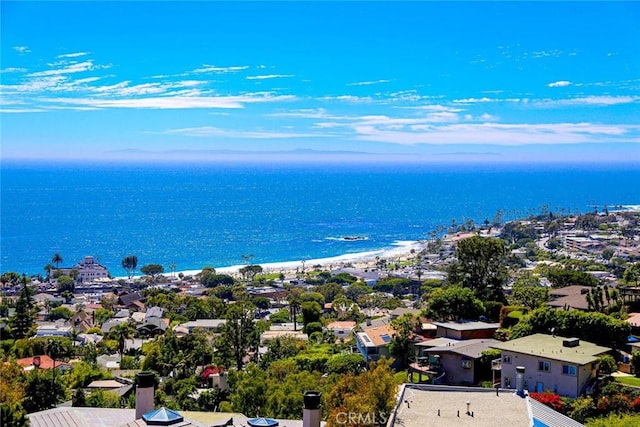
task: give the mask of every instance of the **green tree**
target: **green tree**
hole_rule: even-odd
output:
[[[224,358],[233,361],[237,369],[241,369],[243,365],[243,360],[250,351],[256,355],[260,338],[260,333],[254,321],[255,316],[255,312],[252,306],[248,303],[243,301],[230,305],[227,311],[226,321],[219,338],[216,347]]]
[[[390,353],[399,360],[401,365],[399,369],[405,369],[409,355],[409,350],[411,342],[411,337],[415,328],[415,320],[411,313],[405,313],[404,315],[396,318],[391,321],[391,325],[394,331],[389,347]]]
[[[254,364],[250,363],[245,371],[232,371],[229,375],[229,383],[232,391],[230,397],[235,412],[239,412],[249,417],[264,416],[264,408],[266,407],[268,394],[268,382],[267,373]]]
[[[574,337],[603,346],[619,349],[625,345],[631,330],[631,325],[624,321],[598,312],[586,312],[579,310],[556,310],[549,307],[541,307],[524,316],[511,330],[510,340],[537,333],[548,333],[553,329],[557,335],[568,337]]]
[[[631,284],[637,286],[640,279],[640,263],[636,262],[628,265],[623,274],[623,279],[627,284]]]
[[[599,283],[595,277],[582,271],[562,268],[551,268],[547,271],[546,276],[554,288],[560,288],[574,285],[585,286],[597,286]]]
[[[260,265],[248,265],[246,266],[241,268],[237,271],[248,281],[252,281],[255,276],[260,273],[262,273],[263,269]]]
[[[54,375],[55,369],[46,370],[34,369],[28,374],[26,378],[25,397],[23,403],[24,408],[29,413],[48,409],[56,405],[59,401],[64,401],[67,395],[67,389],[62,381],[55,381]]]
[[[345,292],[345,297],[354,301],[355,301],[362,295],[368,294],[373,292],[372,288],[371,288],[362,282],[354,282],[348,286]]]
[[[315,322],[320,322],[320,316],[322,308],[317,302],[313,301],[308,301],[301,304],[301,308],[303,319],[303,323],[305,327],[310,323]]]
[[[453,287],[441,288],[434,290],[428,302],[428,307],[426,311],[427,316],[434,319],[447,321],[451,320],[476,319],[485,312],[483,303],[477,298],[471,289],[454,286]]]
[[[297,316],[300,312],[301,302],[300,296],[302,292],[300,288],[295,288],[288,293],[287,298],[289,305],[289,310],[291,317],[292,322],[293,320],[294,326],[294,331],[297,331]]]
[[[457,253],[458,263],[451,264],[449,273],[452,283],[459,283],[464,287],[472,289],[480,300],[491,300],[500,301],[504,300],[503,288],[508,278],[508,272],[506,267],[507,249],[503,241],[499,239],[474,236],[458,242]]]
[[[606,375],[610,375],[618,370],[618,367],[614,357],[608,354],[598,356],[599,369],[599,373],[600,372]]]
[[[510,299],[510,303],[513,305],[521,305],[533,310],[549,301],[549,292],[548,288],[541,286],[538,278],[527,273],[524,273],[517,277],[512,288]]]
[[[111,328],[108,335],[117,341],[117,349],[120,356],[120,363],[122,363],[123,358],[126,348],[126,340],[132,339],[135,332],[135,329],[127,322],[122,322],[121,324],[115,325]]]
[[[28,286],[27,278],[23,274],[22,281],[22,286],[21,291],[16,303],[14,316],[10,320],[11,329],[14,338],[19,339],[31,336],[34,332],[36,311],[32,296],[34,291]]]
[[[138,264],[138,259],[136,255],[126,255],[122,260],[121,264],[127,273],[129,279],[131,279],[133,275],[134,274]]]
[[[75,289],[75,283],[73,279],[69,276],[65,275],[62,275],[58,277],[57,282],[57,292],[61,294],[65,291],[69,291],[69,292],[73,293]]]
[[[394,380],[393,372],[390,366],[390,361],[383,357],[377,362],[372,362],[369,370],[357,375],[348,374],[341,377],[327,395],[325,399],[325,405],[328,413],[327,422],[327,427],[343,426],[344,418],[338,414],[372,414],[374,418],[367,420],[366,425],[381,426],[385,425],[396,404],[397,385]]]
[[[162,265],[158,264],[148,264],[140,268],[140,270],[143,274],[148,275],[154,278],[158,275],[163,273],[164,272],[164,268]]]
[[[56,268],[59,268],[59,264],[62,262],[63,262],[63,258],[59,253],[55,253],[50,261],[56,265]]]

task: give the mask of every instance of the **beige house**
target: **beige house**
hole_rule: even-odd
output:
[[[492,345],[492,347],[502,351],[501,360],[501,388],[514,388],[516,384],[516,367],[524,367],[524,388],[532,392],[552,391],[562,396],[575,398],[584,393],[590,384],[596,377],[599,364],[598,358],[612,349],[574,338],[566,338],[543,334],[536,334],[525,337]]]

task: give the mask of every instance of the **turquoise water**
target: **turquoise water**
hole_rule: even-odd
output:
[[[12,271],[41,274],[54,253],[61,253],[65,265],[75,264],[86,255],[94,255],[116,276],[125,274],[119,263],[128,254],[138,255],[139,265],[151,263],[176,264],[177,270],[199,269],[207,265],[218,267],[241,264],[243,255],[253,254],[253,263],[261,263],[320,258],[387,248],[396,241],[427,239],[431,231],[440,226],[448,227],[454,218],[459,225],[472,218],[478,225],[486,219],[492,220],[498,209],[504,210],[506,219],[524,216],[547,204],[552,211],[586,212],[591,204],[625,205],[640,204],[640,166],[562,166],[368,165],[285,165],[200,164],[54,165],[4,162],[1,172],[1,272]],[[341,236],[366,236],[367,240],[343,241]]]

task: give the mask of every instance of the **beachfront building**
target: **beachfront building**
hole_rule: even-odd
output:
[[[574,338],[566,338],[543,334],[536,334],[509,341],[495,344],[491,347],[502,351],[501,360],[502,375],[501,386],[505,388],[513,388],[516,384],[516,369],[521,367],[525,369],[524,388],[530,391],[541,392],[549,390],[562,396],[575,398],[586,392],[596,378],[599,365],[598,357],[611,351],[612,349]]]
[[[83,260],[70,268],[63,268],[57,269],[61,274],[71,276],[73,270],[77,271],[77,276],[76,281],[81,283],[86,282],[92,282],[109,278],[109,272],[106,267],[101,265],[95,261],[93,256],[85,256]]]

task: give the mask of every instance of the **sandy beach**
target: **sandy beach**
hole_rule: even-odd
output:
[[[265,273],[276,273],[293,274],[303,269],[308,270],[313,268],[313,266],[320,265],[324,268],[336,268],[350,264],[357,267],[366,267],[376,262],[376,258],[384,258],[389,260],[406,258],[412,254],[412,249],[416,254],[428,246],[426,241],[397,241],[392,248],[357,253],[345,254],[333,257],[292,261],[287,261],[268,263],[254,263],[260,265]],[[232,265],[234,266],[217,267],[213,266],[217,273],[234,275],[240,269],[245,266],[244,264]],[[192,276],[201,272],[201,270],[184,270],[166,274],[177,275],[181,273],[185,276]]]

